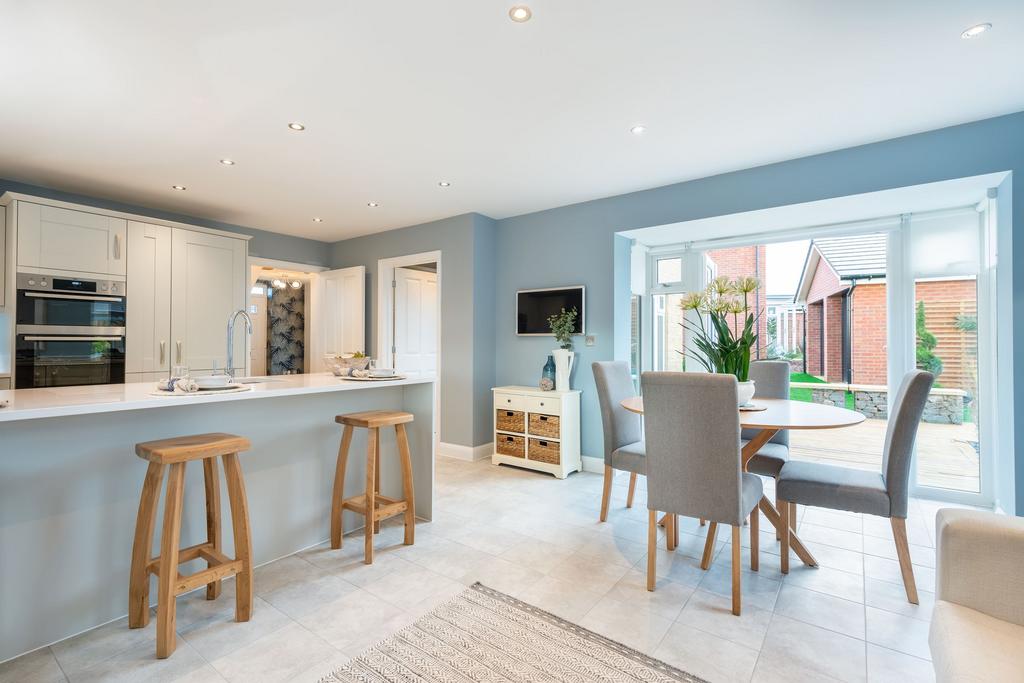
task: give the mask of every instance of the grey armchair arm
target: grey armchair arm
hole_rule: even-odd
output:
[[[936,524],[937,558],[936,595],[938,599],[958,604],[1018,625],[1024,625],[1024,519],[964,509],[942,509],[937,513]]]

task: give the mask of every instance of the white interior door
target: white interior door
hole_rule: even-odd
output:
[[[315,371],[325,371],[324,355],[360,352],[365,352],[365,268],[360,266],[320,272],[312,289],[314,300],[310,308],[315,312],[312,319],[313,336],[316,346],[311,352],[310,367]]]
[[[437,368],[437,341],[438,297],[436,272],[421,271],[404,268],[394,268],[394,308],[393,355],[394,367],[403,371],[434,372]]]

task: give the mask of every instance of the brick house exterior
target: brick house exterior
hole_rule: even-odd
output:
[[[827,381],[882,385],[887,383],[887,329],[884,238],[879,236],[812,241],[795,302],[806,305],[806,371]],[[921,280],[915,286],[915,301],[924,303],[926,329],[936,337],[935,355],[942,359],[943,369],[937,381],[942,387],[972,390],[977,372],[976,334],[958,328],[957,319],[976,317],[977,282],[972,278]],[[857,256],[843,261],[851,253]]]
[[[712,250],[707,252],[707,256],[715,265],[718,276],[724,276],[733,279],[740,277],[755,276],[760,282],[762,286],[751,295],[750,305],[751,311],[761,313],[758,323],[758,346],[754,358],[766,358],[768,337],[767,322],[768,318],[764,313],[767,307],[766,280],[766,246],[758,245]],[[742,324],[729,324],[735,334]]]

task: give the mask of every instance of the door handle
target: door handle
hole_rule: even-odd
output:
[[[162,367],[165,360],[165,355],[166,341],[162,339],[159,344],[160,353],[159,356],[159,362]]]
[[[176,343],[176,364],[180,365],[182,361],[182,341],[178,340]]]
[[[120,234],[115,232],[114,237],[114,258],[120,261],[121,257],[121,253]]]

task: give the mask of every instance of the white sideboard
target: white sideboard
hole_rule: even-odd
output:
[[[526,386],[504,386],[494,388],[494,451],[491,462],[496,465],[507,464],[549,473],[563,479],[570,473],[582,470],[580,446],[580,391],[546,391]]]

